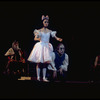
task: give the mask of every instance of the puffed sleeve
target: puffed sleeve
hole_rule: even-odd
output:
[[[35,36],[37,36],[37,38],[41,37],[41,32],[39,30],[35,29],[33,33],[34,33]]]
[[[65,52],[65,60],[63,61],[63,65],[59,66],[65,71],[67,71],[68,70],[69,60],[68,56]]]
[[[55,31],[51,31],[51,36],[54,37],[55,37],[57,32]]]
[[[11,47],[5,54],[5,56],[14,55],[15,54],[13,49]]]

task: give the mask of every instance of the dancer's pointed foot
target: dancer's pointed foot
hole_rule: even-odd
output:
[[[44,83],[45,82],[49,82],[50,81],[45,78],[43,78]]]
[[[38,76],[37,81],[40,81],[40,78]]]

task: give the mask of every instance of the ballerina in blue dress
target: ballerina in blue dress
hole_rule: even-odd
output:
[[[50,63],[52,60],[51,56],[53,51],[53,47],[51,43],[49,43],[50,37],[50,35],[57,40],[61,42],[62,40],[62,39],[57,37],[56,34],[58,32],[54,31],[53,31],[47,28],[49,24],[49,17],[47,14],[46,16],[42,15],[43,27],[43,28],[37,30],[37,29],[34,30],[34,34],[35,36],[34,40],[37,41],[37,40],[40,41],[36,43],[33,48],[28,58],[28,61],[32,62],[37,63],[36,69],[37,75],[37,80],[40,81],[40,65],[43,64],[43,71],[42,69],[43,73],[43,81],[48,82],[48,80],[46,78],[46,68],[49,63],[50,65]]]

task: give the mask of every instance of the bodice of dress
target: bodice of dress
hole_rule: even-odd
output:
[[[34,31],[34,35],[38,35],[36,36],[40,37],[40,41],[43,42],[44,42],[48,43],[50,38],[50,34],[52,37],[56,37],[55,36],[57,32],[55,31],[51,31],[50,33],[50,31],[46,33],[43,32],[36,29]]]
[[[41,32],[40,38],[41,37],[40,41],[43,42],[44,42],[48,43],[50,38],[50,32],[47,33]]]

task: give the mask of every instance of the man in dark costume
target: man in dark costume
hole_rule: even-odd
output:
[[[13,76],[19,76],[17,75],[21,76],[26,74],[27,70],[26,67],[27,69],[26,61],[25,63],[24,51],[23,53],[20,47],[19,49],[19,45],[18,41],[15,40],[12,44],[12,46],[5,54],[6,57],[7,55],[8,59],[7,66],[6,67],[7,73]]]
[[[68,55],[65,53],[65,46],[61,43],[57,46],[57,50],[56,51],[52,53],[52,62],[48,67],[50,73],[52,73],[52,75],[51,80],[52,78],[57,80],[64,81],[66,80],[68,67],[69,61]]]

